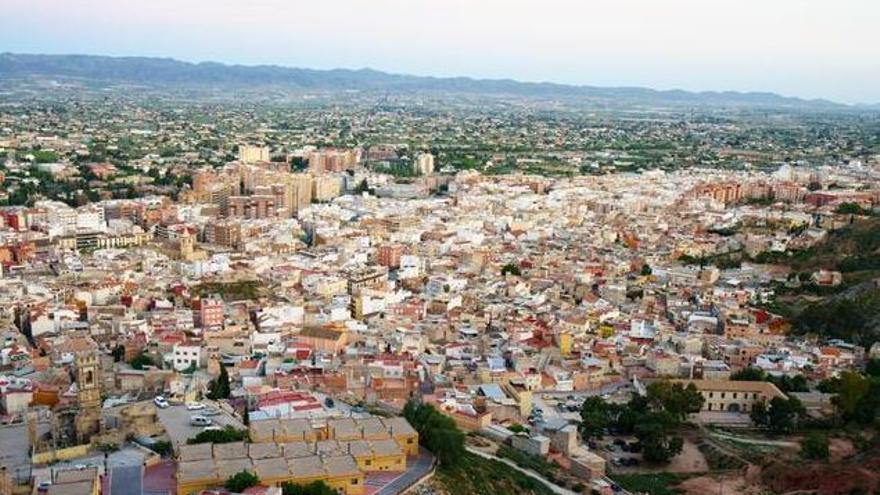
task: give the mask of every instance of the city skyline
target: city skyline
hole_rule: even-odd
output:
[[[476,6],[460,1],[438,2],[381,0],[366,6],[351,1],[335,0],[305,7],[266,0],[243,8],[234,2],[193,1],[177,4],[163,0],[146,5],[88,0],[72,5],[52,5],[46,0],[28,1],[10,0],[4,10],[7,22],[0,35],[4,51],[24,53],[75,53],[118,56],[161,56],[193,62],[209,61],[248,65],[262,64],[321,69],[366,67],[392,73],[437,76],[456,76],[597,86],[633,86],[694,91],[763,91],[810,99],[819,98],[850,104],[880,102],[879,33],[871,28],[872,11],[880,15],[880,7],[868,1],[848,0],[845,8],[816,1],[800,2],[785,0],[767,6],[751,0],[744,2],[699,2],[680,0],[659,3],[634,0],[573,5],[563,0],[544,2],[483,2]]]

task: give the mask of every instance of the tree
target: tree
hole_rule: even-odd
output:
[[[369,186],[367,181],[364,177],[356,187],[354,190],[355,193],[359,195],[365,192],[369,192]]]
[[[853,214],[857,215],[862,214],[864,210],[863,210],[859,204],[850,202],[843,202],[836,208],[835,212],[841,214]]]
[[[507,274],[511,274],[517,276],[521,276],[521,270],[516,264],[512,263],[507,263],[502,267],[501,272],[501,276],[506,276]]]
[[[750,413],[750,418],[754,425],[761,427],[765,427],[769,424],[768,409],[767,401],[761,400],[754,404],[752,409]]]
[[[220,366],[220,372],[218,378],[214,380],[212,380],[209,386],[208,398],[213,400],[226,399],[230,396],[230,386],[228,373],[224,364],[221,361]]]
[[[247,406],[245,406],[242,417],[243,424],[246,426],[250,426],[249,410]]]
[[[224,487],[234,493],[241,493],[246,489],[255,486],[259,484],[259,478],[254,474],[248,471],[242,470],[226,480]]]
[[[642,447],[643,457],[648,462],[666,463],[681,452],[683,447],[683,438],[670,436],[670,431],[676,423],[675,418],[668,412],[662,411],[660,412],[650,412],[642,416],[635,428],[635,433]]]
[[[648,402],[656,409],[662,410],[667,412],[680,421],[684,421],[688,414],[696,413],[700,411],[705,400],[694,384],[690,383],[686,387],[679,383],[673,383],[665,380],[650,384],[647,389],[647,394]]]
[[[134,369],[139,370],[143,370],[147,366],[154,366],[155,364],[152,358],[147,354],[142,352],[132,359],[129,363]]]
[[[322,480],[317,480],[305,485],[296,484],[288,482],[282,484],[282,491],[283,495],[338,495],[338,492],[329,486]]]
[[[225,443],[240,442],[248,439],[249,435],[248,430],[238,430],[230,426],[218,430],[214,429],[204,430],[199,433],[194,437],[187,440],[187,444],[214,443]]]
[[[166,457],[170,456],[173,452],[173,448],[172,443],[168,441],[161,440],[156,442],[149,448],[161,456]]]
[[[464,441],[465,437],[451,418],[441,413],[431,405],[418,402],[414,400],[409,400],[403,410],[404,416],[407,420],[419,434],[419,441],[436,456],[441,465],[448,466],[454,465],[462,459],[465,453]]]
[[[838,385],[837,396],[832,400],[845,420],[851,420],[857,415],[860,406],[863,399],[870,389],[870,382],[862,375],[854,371],[847,371],[842,373],[838,381]]]
[[[865,372],[867,376],[876,378],[880,378],[880,359],[874,358],[876,359],[871,359],[866,363]]]
[[[620,434],[635,435],[639,441],[638,445],[642,448],[644,458],[647,462],[666,463],[681,452],[684,440],[672,434],[686,416],[695,407],[699,410],[703,400],[698,401],[693,398],[694,389],[674,385],[667,382],[655,382],[654,387],[648,391],[648,398],[634,393],[627,405],[608,404],[600,398],[590,398],[586,400],[581,412],[582,422],[580,428],[584,437],[601,436],[606,424],[608,429]]]
[[[649,276],[652,274],[652,270],[651,266],[647,264],[643,264],[641,270],[640,274],[643,276]]]
[[[588,439],[601,438],[612,421],[610,416],[611,410],[605,400],[597,396],[591,396],[586,399],[581,408],[581,422],[579,428],[580,433],[584,439]]]
[[[730,381],[764,381],[766,377],[765,372],[759,368],[746,367],[730,375]]]
[[[812,432],[804,437],[800,442],[801,450],[801,456],[806,459],[811,460],[827,460],[829,457],[829,440],[827,436],[817,432]]]
[[[112,355],[114,362],[119,362],[123,361],[125,354],[125,347],[119,343],[118,345],[114,347],[112,351]]]
[[[793,431],[796,427],[800,419],[805,413],[805,409],[799,400],[795,398],[786,399],[781,397],[774,397],[770,402],[767,412],[766,427],[772,432],[776,434],[787,433]]]

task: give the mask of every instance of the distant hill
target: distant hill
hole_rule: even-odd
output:
[[[813,109],[845,109],[850,107],[825,100],[805,100],[764,92],[691,92],[680,90],[660,91],[646,88],[577,86],[551,83],[530,83],[504,79],[441,78],[391,74],[371,69],[351,70],[345,69],[317,70],[266,65],[253,66],[229,65],[213,62],[189,63],[167,58],[93,56],[89,55],[44,55],[0,53],[0,81],[20,79],[48,79],[75,80],[107,84],[129,83],[158,88],[172,86],[193,89],[232,89],[264,87],[292,91],[339,91],[432,92],[465,93],[480,95],[507,95],[542,98],[569,99],[600,103],[663,105],[704,105],[782,107]]]

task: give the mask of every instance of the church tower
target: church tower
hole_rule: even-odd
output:
[[[179,239],[179,254],[180,258],[184,260],[188,260],[192,259],[194,251],[194,245],[195,241],[192,235],[187,231],[182,234]]]
[[[85,442],[93,435],[101,431],[101,399],[100,376],[100,365],[98,354],[94,351],[77,354],[75,361],[77,381],[77,390],[79,409],[76,419],[76,426],[77,436],[81,442]]]

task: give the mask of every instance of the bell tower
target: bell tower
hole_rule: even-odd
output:
[[[77,435],[80,441],[86,441],[93,435],[101,431],[101,399],[100,376],[100,363],[97,353],[93,351],[77,354],[75,360],[77,383],[77,392],[79,408],[76,419],[76,425]]]
[[[179,239],[179,255],[181,259],[186,260],[192,259],[194,251],[194,245],[195,241],[193,237],[189,232],[185,232]]]

